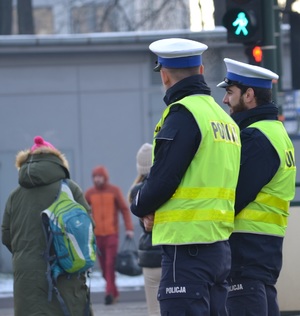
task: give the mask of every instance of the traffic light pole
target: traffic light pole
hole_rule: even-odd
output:
[[[263,14],[264,12],[263,20],[264,38],[264,42],[262,47],[264,55],[263,60],[262,66],[271,70],[278,74],[280,76],[279,62],[277,61],[281,59],[280,54],[280,40],[279,23],[279,19],[278,12],[275,12],[277,5],[276,0],[262,0],[263,6]],[[277,103],[277,98],[278,86],[276,83],[273,87],[273,100]]]
[[[277,73],[279,76],[278,85],[277,83],[278,91],[282,92],[282,85],[283,81],[281,77],[282,73],[282,49],[281,40],[282,36],[281,31],[280,10],[280,9],[277,3],[276,6],[274,10],[275,18],[275,37],[277,49],[276,48],[277,55],[276,53],[277,59]]]

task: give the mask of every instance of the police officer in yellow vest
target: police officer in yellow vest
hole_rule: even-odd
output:
[[[204,44],[190,40],[177,38],[154,41],[148,48],[158,56],[158,62],[155,70],[160,72],[162,82],[166,92],[164,100],[167,105],[155,129],[153,145],[153,165],[147,178],[133,201],[131,208],[132,213],[143,219],[146,227],[151,227],[151,222],[154,218],[152,241],[154,245],[162,245],[162,274],[158,294],[162,315],[180,316],[187,315],[194,316],[205,315],[226,316],[227,312],[225,307],[228,289],[226,279],[230,270],[230,248],[228,240],[233,228],[235,191],[237,183],[240,160],[240,139],[238,127],[226,112],[215,102],[203,77],[202,54],[208,47]]]
[[[295,192],[295,179],[296,173],[294,147],[283,125],[278,119],[278,108],[272,101],[272,80],[278,80],[278,75],[268,69],[243,63],[235,60],[224,58],[227,69],[226,79],[217,86],[227,89],[222,101],[229,106],[231,115],[240,127],[242,148],[240,174],[236,193],[235,212],[236,216],[234,231],[230,238],[230,244],[232,252],[232,266],[229,281],[230,287],[227,305],[230,316],[280,316],[275,286],[282,266],[282,247],[289,214],[289,202],[293,199]]]

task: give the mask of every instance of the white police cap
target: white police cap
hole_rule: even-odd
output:
[[[279,77],[277,74],[265,68],[253,65],[248,64],[231,59],[225,57],[224,61],[227,69],[227,73],[224,81],[218,84],[217,87],[225,88],[225,87],[238,84],[246,86],[255,87],[265,88],[270,89],[272,88],[272,80],[275,79],[277,80]]]
[[[201,54],[209,47],[202,43],[196,41],[180,38],[170,38],[166,39],[158,40],[150,44],[149,49],[158,56],[158,65],[154,69],[154,71],[159,71],[161,67],[170,68],[188,68],[202,65],[202,61]]]

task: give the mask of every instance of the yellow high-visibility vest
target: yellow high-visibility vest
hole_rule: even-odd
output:
[[[294,149],[293,145],[282,123],[279,121],[263,120],[250,125],[249,127],[259,129],[269,140],[277,152],[280,159],[280,165],[278,171],[270,182],[263,187],[253,202],[249,203],[235,218],[235,223],[234,232],[242,232],[271,235],[276,236],[284,236],[286,230],[289,213],[289,205],[295,194],[296,169]]]
[[[179,186],[173,196],[155,212],[152,240],[153,244],[171,244],[175,245],[199,243],[211,243],[228,239],[233,229],[235,192],[238,176],[240,161],[240,141],[239,128],[231,118],[214,100],[211,96],[203,95],[192,95],[184,98],[178,102],[186,107],[193,115],[201,132],[201,143]],[[167,107],[155,129],[153,146],[157,145],[154,138],[159,137],[159,132],[171,108],[175,103]]]

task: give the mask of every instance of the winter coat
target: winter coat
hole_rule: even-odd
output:
[[[123,218],[125,227],[127,231],[133,231],[133,225],[129,208],[124,198],[120,188],[116,186],[109,183],[109,177],[108,172],[104,166],[99,166],[93,169],[92,176],[98,175],[104,177],[104,184],[100,187],[93,186],[88,189],[85,194],[86,201],[91,205],[93,219],[95,223],[95,229],[94,231],[96,236],[105,236],[117,234],[119,233],[119,212],[121,213]]]
[[[144,226],[141,221],[141,224],[143,231],[139,239],[138,250],[138,264],[142,267],[152,268],[156,268],[161,267],[161,262],[162,250],[160,245],[154,246],[152,244],[152,232],[147,232],[144,227]]]
[[[15,316],[59,316],[63,315],[61,308],[54,293],[51,303],[47,301],[48,291],[48,283],[46,279],[46,263],[42,255],[46,247],[46,243],[41,221],[41,212],[52,204],[60,188],[60,180],[69,178],[68,163],[64,156],[58,150],[42,147],[32,153],[28,150],[19,152],[16,159],[16,165],[19,170],[19,185],[10,195],[6,204],[2,226],[2,242],[12,253],[14,280],[14,302]],[[87,300],[87,288],[84,275],[68,277],[63,275],[58,278],[58,288],[72,316],[83,316]],[[79,187],[74,181],[67,180],[75,200],[81,204],[88,210],[90,210]]]

